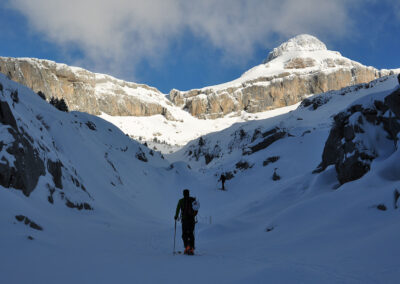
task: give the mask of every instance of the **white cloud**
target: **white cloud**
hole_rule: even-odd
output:
[[[348,1],[344,0],[217,0],[114,0],[110,1],[92,0],[9,0],[12,6],[26,16],[33,29],[42,33],[50,40],[62,46],[76,45],[84,52],[85,60],[109,70],[119,68],[124,62],[137,62],[142,59],[149,60],[160,59],[167,51],[171,43],[179,39],[184,32],[189,32],[205,41],[211,47],[220,49],[228,57],[245,59],[252,55],[255,45],[269,46],[268,39],[275,35],[286,37],[305,32],[317,35],[329,34],[336,38],[345,35],[353,23],[349,14]]]

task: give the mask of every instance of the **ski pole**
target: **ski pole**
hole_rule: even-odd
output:
[[[174,244],[173,253],[175,256],[176,251],[175,250],[176,236],[176,221],[175,219],[175,223],[174,236]]]

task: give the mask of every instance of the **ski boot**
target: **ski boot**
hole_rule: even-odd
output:
[[[194,255],[194,248],[190,247],[189,252],[188,250],[188,255]]]
[[[189,252],[191,248],[189,247],[191,246],[187,246],[184,251],[184,252],[185,255],[189,255]]]

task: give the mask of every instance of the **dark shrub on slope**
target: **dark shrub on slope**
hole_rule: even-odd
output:
[[[63,98],[59,99],[54,97],[52,97],[49,102],[49,103],[55,107],[59,110],[61,111],[68,112],[68,107],[64,99]]]

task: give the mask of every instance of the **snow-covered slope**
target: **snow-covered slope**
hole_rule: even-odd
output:
[[[290,39],[271,51],[263,63],[249,70],[236,80],[218,85],[182,92],[174,89],[170,93],[170,99],[177,105],[188,111],[194,116],[202,118],[212,118],[221,117],[229,113],[243,110],[253,113],[294,104],[302,100],[306,95],[315,94],[332,90],[337,90],[347,86],[368,82],[379,77],[391,74],[400,70],[378,70],[372,67],[368,67],[344,57],[338,52],[328,50],[324,44],[314,36],[303,34]]]
[[[113,125],[95,116],[78,112],[64,113],[51,106],[30,90],[0,75],[1,146],[0,183],[2,226],[7,233],[1,237],[7,240],[15,239],[17,243],[25,240],[28,235],[50,243],[57,242],[63,227],[67,230],[80,230],[80,225],[89,222],[105,224],[110,219],[125,222],[121,218],[128,218],[131,222],[135,222],[131,217],[144,218],[146,205],[148,198],[160,198],[153,190],[158,191],[157,183],[175,178],[169,169],[169,164],[159,152],[154,152],[128,137]],[[37,232],[18,222],[14,217],[19,215],[27,217],[42,227],[44,232]]]
[[[1,76],[0,107],[1,136],[0,191],[0,243],[2,247],[0,283],[179,283],[180,279],[193,283],[396,283],[400,276],[398,255],[400,250],[398,245],[400,202],[395,203],[394,192],[400,189],[400,152],[397,146],[400,127],[399,78],[391,76],[366,84],[313,96],[291,111],[274,115],[262,120],[237,123],[222,131],[209,134],[193,142],[174,154],[163,156],[132,140],[111,124],[97,117],[77,112],[63,113],[50,106],[29,90]],[[201,202],[196,231],[196,257],[173,255],[175,206],[183,188],[188,188]],[[337,156],[349,162],[358,150],[375,151],[375,155],[370,161],[368,171],[356,179],[344,182],[338,179],[337,167],[342,162],[325,157],[323,153],[333,145],[334,152],[343,149]],[[218,175],[230,172],[226,192],[218,190]],[[177,249],[181,247],[179,224],[176,233]],[[30,192],[17,189],[30,184]],[[4,179],[6,173],[12,173],[13,178]],[[354,154],[351,150],[350,142],[354,143]]]
[[[268,138],[274,136],[277,140],[302,140],[314,135],[314,132],[325,133],[323,138],[325,141],[333,124],[333,117],[362,98],[373,102],[380,96],[389,94],[393,89],[398,87],[399,79],[395,76],[388,76],[368,83],[345,88],[338,91],[332,91],[309,97],[302,102],[290,108],[283,109],[279,112],[271,111],[271,118],[233,124],[235,125],[222,131],[203,136],[189,143],[182,149],[168,156],[170,160],[187,160],[191,166],[204,169],[214,169],[222,166],[226,170],[225,165],[230,165],[233,171],[236,164],[233,159],[237,162],[243,159],[254,157],[260,158],[252,153],[260,151],[256,146]],[[321,151],[316,151],[306,143],[303,147],[315,152],[316,158],[321,159]],[[294,157],[299,148],[297,146],[292,149],[294,153],[287,158]],[[303,162],[297,165],[304,167]],[[248,164],[255,164],[251,160]],[[322,148],[324,143],[319,143]],[[288,149],[282,149],[282,153]],[[206,156],[210,157],[207,162]]]
[[[396,267],[400,263],[395,256],[399,252],[396,237],[399,233],[398,221],[400,201],[395,198],[396,192],[400,191],[400,152],[397,147],[400,136],[400,97],[399,78],[391,76],[373,82],[315,96],[302,103],[296,110],[264,120],[237,124],[221,132],[207,135],[192,142],[180,151],[168,157],[172,160],[185,160],[194,168],[209,177],[210,182],[205,184],[205,189],[219,187],[217,180],[222,172],[230,178],[226,183],[227,191],[218,211],[219,227],[211,226],[201,232],[203,237],[224,235],[219,241],[210,242],[214,249],[227,255],[239,257],[236,251],[240,251],[240,259],[249,261],[246,271],[251,271],[244,278],[246,282],[267,280],[278,283],[308,282],[313,283],[396,283],[400,275]],[[334,160],[324,167],[327,151]],[[358,176],[360,165],[367,170]]]
[[[298,53],[303,52],[308,53],[306,52],[323,51],[327,51],[327,48],[325,44],[314,37],[306,34],[302,34],[290,39],[286,42],[282,43],[279,47],[273,49],[269,54],[264,63],[268,63],[276,58],[285,54],[294,52]],[[336,55],[341,55],[335,51]]]

